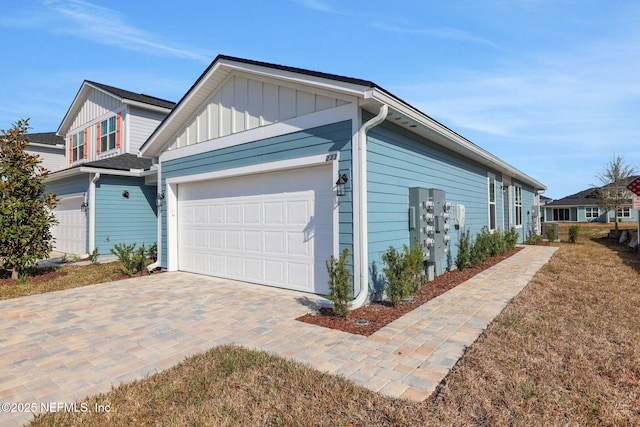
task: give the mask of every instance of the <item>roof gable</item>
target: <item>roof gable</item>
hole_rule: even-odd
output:
[[[169,113],[175,104],[173,102],[143,94],[139,94],[99,83],[85,80],[81,86],[69,109],[65,115],[58,129],[57,134],[63,136],[67,134],[70,130],[75,129],[101,116],[110,112],[115,112],[124,109],[126,104],[132,104],[141,108],[165,113]]]
[[[230,73],[199,107],[186,123],[177,131],[168,146],[169,149],[195,144],[301,116],[347,104],[354,100],[338,96],[334,93],[304,85],[294,84],[267,78],[258,78],[246,73],[235,71]]]

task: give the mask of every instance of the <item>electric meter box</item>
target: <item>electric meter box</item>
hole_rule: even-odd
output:
[[[452,204],[446,201],[446,195],[443,190],[418,187],[411,187],[409,191],[409,229],[412,248],[418,242],[423,248],[425,259],[428,263],[438,263],[442,261],[449,249],[449,243],[451,239],[449,222]]]

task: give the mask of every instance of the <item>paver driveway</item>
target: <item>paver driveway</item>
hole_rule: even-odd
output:
[[[188,356],[221,344],[233,343],[294,358],[321,370],[341,374],[369,388],[393,397],[421,400],[429,396],[462,354],[465,347],[473,343],[490,322],[548,260],[557,248],[543,247],[525,247],[522,251],[406,315],[369,337],[349,334],[295,321],[297,317],[312,310],[309,306],[317,297],[308,294],[185,273],[167,273],[14,299],[0,302],[0,403],[34,404],[76,401],[90,395],[108,391],[113,386],[173,366]],[[17,425],[29,419],[31,414],[4,412],[0,413],[0,425]]]

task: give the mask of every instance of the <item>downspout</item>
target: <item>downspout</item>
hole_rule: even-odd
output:
[[[161,165],[159,162],[156,164],[157,168],[157,194],[156,198],[157,216],[157,239],[156,246],[157,250],[156,253],[157,257],[157,261],[147,266],[147,270],[149,274],[152,274],[155,269],[161,266],[162,256],[162,211],[164,200],[164,196],[161,190],[162,189],[161,172]]]
[[[89,202],[88,200],[89,208],[89,254],[95,249],[96,245],[95,239],[96,219],[96,183],[102,175],[98,172],[93,175],[93,177],[90,182],[89,193]]]
[[[388,104],[383,104],[380,108],[378,115],[374,117],[362,125],[358,132],[358,143],[357,160],[359,165],[358,190],[360,198],[358,218],[358,222],[360,229],[360,240],[356,242],[359,255],[360,276],[358,282],[359,289],[357,295],[354,288],[354,299],[351,303],[351,309],[356,309],[362,306],[366,301],[368,294],[368,229],[367,222],[368,218],[367,211],[367,147],[366,143],[367,139],[367,132],[372,128],[384,122],[388,114]]]

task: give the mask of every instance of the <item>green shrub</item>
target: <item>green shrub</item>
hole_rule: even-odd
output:
[[[388,250],[382,255],[382,259],[386,266],[383,270],[383,272],[387,280],[385,287],[385,292],[392,304],[396,307],[407,294],[411,283],[406,266],[406,257],[401,253],[397,251],[394,247],[390,246]]]
[[[135,250],[136,245],[135,243],[128,245],[123,243],[121,244],[117,244],[109,251],[116,256],[123,265],[122,269],[125,274],[132,277],[137,271],[141,271],[144,269],[145,249],[144,245]]]
[[[570,226],[568,231],[569,235],[569,242],[572,243],[576,243],[578,240],[580,230],[580,226],[578,225],[573,225],[571,226]]]
[[[491,239],[490,237],[491,245],[491,250],[490,255],[491,257],[499,255],[506,251],[506,243],[503,237],[503,234],[500,229],[496,229],[491,235],[490,233]]]
[[[552,227],[547,227],[546,232],[546,236],[549,241],[552,242],[556,240],[556,236],[555,229]]]
[[[349,252],[348,248],[344,248],[338,260],[332,255],[330,260],[326,261],[326,267],[329,274],[329,295],[326,297],[333,302],[333,309],[339,316],[346,317],[349,313],[349,305],[352,299],[351,294],[351,281],[352,277],[351,272],[346,265]]]
[[[465,269],[469,265],[471,258],[471,251],[470,230],[465,230],[467,231],[463,232],[457,245],[458,251],[455,262],[457,269],[461,271]]]
[[[531,245],[536,245],[542,242],[543,239],[541,235],[535,234],[531,234],[527,239],[525,242],[526,244]]]
[[[154,244],[149,247],[147,254],[148,258],[149,258],[155,262],[158,258],[158,251],[157,242],[154,243]]]
[[[491,256],[492,250],[492,239],[491,235],[487,226],[484,226],[481,230],[477,235],[471,250],[471,263],[475,268],[481,264]]]
[[[98,263],[99,252],[97,247],[95,247],[89,255],[88,258],[91,263],[95,265],[95,264],[99,264]]]
[[[425,254],[423,249],[417,237],[415,237],[413,248],[409,248],[405,245],[403,245],[404,251],[403,256],[405,260],[409,283],[408,293],[415,293],[421,288],[425,281],[425,268],[424,264]]]
[[[511,227],[509,231],[508,232],[504,234],[505,245],[507,251],[512,250],[516,247],[517,242],[519,238],[519,235],[515,227]]]

